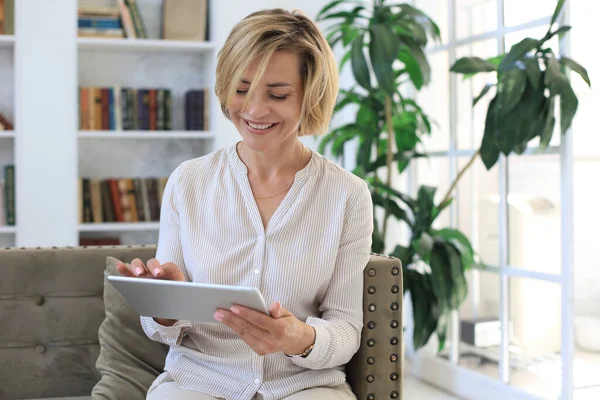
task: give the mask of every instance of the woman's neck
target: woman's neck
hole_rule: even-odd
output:
[[[260,181],[267,182],[275,178],[287,175],[292,176],[299,170],[303,168],[304,164],[307,157],[305,153],[306,151],[303,144],[295,138],[292,142],[281,144],[281,145],[266,152],[256,152],[252,150],[242,142],[238,146],[238,153],[241,160],[246,166],[248,170],[248,174],[258,178]]]

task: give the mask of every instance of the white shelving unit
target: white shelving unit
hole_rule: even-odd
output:
[[[15,135],[14,131],[4,131],[0,130],[0,138],[14,138],[15,136]]]
[[[15,42],[15,37],[12,35],[0,35],[0,48],[13,47]]]
[[[163,140],[176,139],[212,139],[216,136],[211,132],[199,131],[79,131],[79,138],[108,139],[113,139],[117,140],[122,139],[159,139]]]
[[[0,234],[5,235],[15,234],[17,231],[17,227],[15,226],[0,226]]]
[[[210,42],[176,41],[170,40],[137,39],[90,38],[77,38],[79,50],[94,51],[127,52],[125,53],[136,52],[182,53],[183,52],[187,53],[210,54],[215,48],[214,44]]]

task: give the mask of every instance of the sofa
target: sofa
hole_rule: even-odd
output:
[[[104,280],[104,271],[115,267],[108,261],[117,259],[128,262],[137,257],[146,260],[154,256],[157,246],[112,246],[114,247],[10,248],[0,249],[0,322],[4,325],[0,331],[0,400],[73,398],[90,399],[144,399],[148,384],[162,371],[167,347],[146,338],[139,323],[139,317],[114,288]],[[364,272],[364,323],[361,348],[346,367],[347,379],[359,400],[402,399],[402,277],[400,261],[392,257],[373,254]],[[129,377],[138,374],[144,378],[134,385]],[[137,346],[126,346],[130,340],[136,340]]]

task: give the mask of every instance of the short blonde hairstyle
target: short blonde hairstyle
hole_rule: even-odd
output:
[[[255,82],[261,79],[272,55],[277,51],[291,51],[299,55],[299,69],[304,93],[299,131],[299,135],[313,135],[325,133],[328,129],[338,93],[339,80],[336,60],[326,38],[315,23],[298,10],[290,12],[282,9],[271,9],[252,13],[246,17],[234,27],[218,55],[215,91],[220,102],[223,113],[229,118],[227,109],[245,72],[254,60],[260,60]],[[250,92],[255,89],[251,85]]]

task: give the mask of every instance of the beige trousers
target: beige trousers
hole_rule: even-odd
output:
[[[199,392],[181,389],[173,381],[169,379],[151,387],[148,393],[147,400],[215,400],[216,398]],[[336,387],[322,387],[307,389],[301,391],[284,398],[286,400],[357,400],[347,383]],[[253,399],[260,400],[262,396],[258,395]]]

